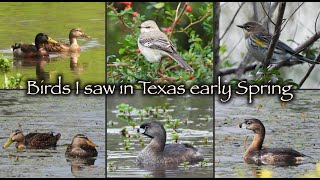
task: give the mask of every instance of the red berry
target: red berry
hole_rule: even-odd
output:
[[[119,2],[119,4],[126,4],[126,2]]]
[[[169,28],[165,28],[164,31],[165,32],[172,32],[172,28],[170,26]]]
[[[126,5],[131,6],[132,4],[132,2],[126,2],[125,1]]]
[[[137,49],[136,51],[137,53],[141,53],[140,49]]]
[[[127,9],[132,8],[130,7],[132,6],[128,5],[124,8]]]
[[[192,12],[192,8],[188,5],[186,8],[187,13],[188,12]]]
[[[140,13],[136,12],[135,12],[131,15],[134,17],[135,17]]]
[[[190,81],[191,80],[195,78],[195,76],[191,75],[189,77]]]

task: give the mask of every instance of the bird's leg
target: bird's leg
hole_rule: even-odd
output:
[[[162,61],[162,57],[159,63],[158,67],[156,71],[156,74],[164,75],[163,74],[162,70],[161,72]]]

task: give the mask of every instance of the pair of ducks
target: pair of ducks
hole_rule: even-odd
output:
[[[52,132],[48,133],[30,133],[25,136],[23,134],[21,130],[14,130],[6,142],[3,146],[3,148],[7,148],[9,146],[14,142],[16,142],[16,148],[20,149],[24,148],[33,149],[45,149],[53,147],[56,147],[57,143],[61,136],[60,132],[56,135],[55,136]],[[71,157],[87,158],[92,157],[96,157],[98,153],[96,149],[94,148],[98,146],[95,144],[84,135],[82,134],[78,134],[73,138],[72,142],[67,148],[65,155]]]
[[[29,44],[17,43],[11,46],[13,50],[13,57],[28,58],[48,56],[49,56],[48,52],[55,52],[59,53],[70,52],[80,52],[80,47],[77,43],[77,38],[81,37],[90,38],[79,28],[72,28],[69,34],[69,45],[68,43],[58,42],[52,39],[47,35],[44,33],[40,33],[36,35],[35,40],[35,45],[31,44]]]

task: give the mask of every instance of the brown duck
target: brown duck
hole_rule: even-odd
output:
[[[56,44],[57,42],[49,37],[49,36],[43,33],[40,33],[36,35],[35,40],[35,45],[31,44],[15,43],[15,44],[11,46],[13,50],[13,56],[15,57],[26,58],[41,57],[45,56],[49,56],[48,52],[44,49],[44,45],[48,44],[48,43],[52,44]]]
[[[90,38],[79,28],[72,28],[69,34],[69,43],[70,44],[59,41],[58,43],[49,43],[45,44],[44,48],[49,52],[79,52],[81,51],[80,47],[77,43],[77,38],[81,37]]]
[[[99,147],[95,144],[84,135],[82,134],[77,134],[73,139],[71,144],[67,147],[67,149],[65,153],[66,156],[73,157],[87,158],[92,157],[96,157],[98,153],[95,147]]]
[[[6,142],[3,146],[3,148],[7,148],[9,146],[14,142],[16,142],[16,148],[22,149],[20,148],[37,149],[45,149],[53,147],[56,147],[57,143],[61,136],[60,132],[56,135],[53,134],[53,132],[47,133],[30,133],[25,136],[24,136],[22,131],[20,130],[14,130]]]
[[[252,130],[255,134],[253,141],[249,147],[247,149],[243,157],[245,162],[249,164],[259,164],[257,165],[265,164],[269,164],[283,166],[294,165],[301,164],[304,158],[305,157],[309,157],[301,153],[290,148],[263,148],[262,145],[264,140],[265,134],[265,128],[261,121],[257,119],[246,119],[243,123],[239,124],[240,129],[241,128],[245,128],[249,130]]]

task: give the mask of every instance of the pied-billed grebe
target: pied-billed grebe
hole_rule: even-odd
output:
[[[58,43],[48,43],[44,45],[44,48],[49,52],[80,52],[80,47],[77,43],[77,38],[81,37],[90,38],[79,28],[74,28],[70,30],[69,37],[69,44],[62,42],[59,41]]]
[[[36,35],[35,40],[35,45],[31,44],[27,44],[17,43],[16,44],[11,46],[13,50],[13,56],[15,57],[26,58],[41,57],[45,56],[49,56],[48,52],[43,48],[44,45],[49,43],[53,43],[54,44],[58,42],[52,39],[47,35],[43,33],[40,33]]]
[[[96,157],[98,153],[95,147],[99,147],[95,144],[84,135],[82,134],[77,134],[73,139],[71,144],[67,147],[67,149],[65,153],[66,156],[73,157],[87,158],[92,157]]]
[[[138,154],[137,161],[138,165],[149,166],[176,166],[182,163],[182,162],[186,162],[195,163],[203,160],[203,157],[196,148],[191,145],[187,144],[166,144],[166,131],[161,123],[154,121],[150,121],[152,122],[147,122],[143,124],[139,127],[145,131],[142,133],[152,139],[150,143]]]
[[[262,148],[263,140],[264,142],[265,132],[265,128],[261,121],[257,119],[246,119],[243,123],[239,124],[240,129],[241,128],[245,128],[249,130],[252,130],[255,134],[253,141],[249,147],[247,149],[243,157],[245,162],[249,164],[257,164],[261,165],[262,164],[285,165],[294,165],[301,164],[303,159],[303,157],[307,156],[290,148]]]
[[[56,136],[55,134],[54,136],[52,132],[48,133],[30,133],[25,136],[23,134],[21,130],[14,130],[6,142],[3,146],[3,148],[6,148],[14,142],[16,142],[16,148],[22,149],[20,148],[37,149],[45,149],[53,147],[56,147],[57,143],[61,136],[61,135],[59,132]]]

